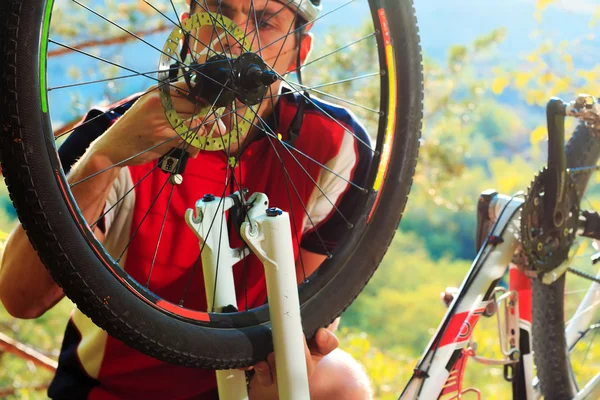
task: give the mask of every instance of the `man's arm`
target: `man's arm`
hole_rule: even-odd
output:
[[[139,165],[154,161],[182,142],[166,118],[158,91],[153,89],[138,99],[124,115],[93,142],[88,150],[71,171],[69,181],[73,183],[119,163],[119,167],[111,168],[104,172],[71,188],[73,194],[86,220],[91,223],[97,219],[103,211],[110,188],[119,173],[120,168],[131,165]],[[11,315],[22,318],[34,318],[41,315],[61,299],[63,295],[62,291],[52,279],[29,242],[22,228],[18,227],[11,236],[6,246],[0,269],[0,300]],[[176,90],[172,90],[171,94],[174,107],[182,118],[192,118],[196,107]],[[202,119],[198,118],[190,123],[190,129],[200,125]],[[210,129],[210,125],[204,125],[197,134],[205,134]],[[198,154],[198,149],[189,149],[190,156],[194,157]],[[101,242],[104,238],[100,230],[95,230],[96,235]],[[170,86],[186,87],[185,81]]]
[[[11,234],[5,246],[0,269],[0,300],[6,309],[12,316],[20,318],[37,318],[55,305],[64,295],[62,290],[53,280],[30,243],[26,234],[21,225],[18,225]],[[116,167],[111,169],[77,185],[71,189],[74,196],[87,221],[95,221],[102,213],[110,187],[117,176],[120,168]],[[90,151],[76,165],[69,177],[69,182],[76,182],[113,164],[109,160]],[[96,228],[95,233],[99,240],[103,240],[103,233]]]

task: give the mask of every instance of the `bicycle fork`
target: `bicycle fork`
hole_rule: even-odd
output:
[[[253,206],[248,210],[246,221],[241,224],[240,232],[243,239],[264,265],[274,348],[279,399],[309,399],[308,380],[296,277],[295,264],[289,214],[276,208],[268,208],[268,199],[265,194],[255,192],[247,201]],[[208,311],[223,312],[224,309],[237,309],[237,300],[234,283],[233,266],[251,252],[247,248],[231,249],[229,245],[229,237],[225,212],[241,201],[241,194],[237,192],[222,199],[209,194],[196,202],[195,210],[188,209],[185,216],[186,222],[199,238],[207,299]],[[216,371],[219,396],[220,400],[242,400],[248,398],[245,372],[238,370]],[[216,234],[217,229],[214,225],[218,226],[222,233]],[[214,233],[210,236],[211,227]]]

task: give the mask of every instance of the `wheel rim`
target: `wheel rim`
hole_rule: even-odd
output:
[[[375,80],[380,87],[379,94],[379,110],[364,106],[351,99],[343,99],[334,92],[328,94],[335,100],[349,106],[355,107],[357,113],[369,113],[376,116],[365,122],[372,125],[377,124],[375,140],[371,150],[374,156],[373,168],[367,180],[368,185],[358,186],[362,190],[368,190],[370,194],[363,196],[362,204],[369,204],[368,219],[376,206],[378,195],[381,191],[389,159],[395,127],[395,118],[386,118],[390,110],[395,110],[395,74],[393,62],[393,50],[387,27],[385,11],[372,2],[371,7],[375,16],[373,32],[355,39],[349,39],[348,43],[336,46],[333,51],[316,54],[314,58],[308,61],[306,67],[328,57],[343,54],[343,50],[368,41],[378,44],[380,49],[379,58],[382,62],[379,70],[349,78],[338,79],[332,82],[306,84],[309,89],[324,97],[328,92],[328,87],[339,85],[348,85],[355,81]],[[268,309],[262,306],[244,312],[227,314],[215,314],[183,307],[175,302],[166,300],[154,294],[120,268],[114,260],[86,227],[77,209],[73,207],[72,211],[77,217],[84,232],[97,255],[122,283],[144,301],[169,314],[193,323],[200,324],[234,327],[241,327],[268,322]],[[301,285],[300,292],[301,298],[308,299],[321,284],[318,280],[325,282],[337,272],[327,261],[310,281],[315,285]],[[76,86],[71,83],[54,83],[50,78],[42,95],[43,100],[48,96],[47,108],[52,112],[54,102],[51,93],[70,88],[76,88],[90,83],[91,79]],[[48,53],[72,46],[52,38],[52,29],[45,25],[43,31],[49,33]],[[73,201],[64,177],[57,174],[57,179],[63,184],[62,188],[66,199]],[[292,90],[299,90],[304,88],[286,79]],[[73,130],[67,130],[56,137],[59,141]],[[362,214],[344,217],[349,221],[357,220]],[[84,7],[88,13],[95,17],[99,14],[90,8]],[[80,55],[91,59],[91,53],[79,51]],[[328,15],[335,16],[337,11],[333,8]],[[333,261],[338,251],[337,247],[333,252]],[[365,225],[354,227],[358,232]],[[74,7],[82,7],[80,3],[74,2]],[[71,186],[80,183],[72,181]],[[138,75],[140,71],[130,71]],[[356,2],[343,3],[349,5]],[[111,80],[105,84],[110,86]],[[294,242],[300,240],[293,237]],[[289,195],[294,195],[293,189]],[[160,14],[158,6],[156,12]],[[54,137],[49,131],[49,136]],[[301,152],[297,157],[302,157]]]

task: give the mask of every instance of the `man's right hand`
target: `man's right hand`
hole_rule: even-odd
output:
[[[178,146],[186,148],[191,157],[195,157],[198,153],[198,149],[183,143],[183,141],[174,130],[166,117],[158,89],[154,87],[136,101],[133,105],[120,119],[92,144],[90,151],[95,155],[106,159],[114,165],[133,156],[132,159],[122,163],[121,166],[136,165],[144,164],[157,159],[166,154],[171,149]],[[201,108],[193,103],[184,95],[189,91],[185,82],[178,82],[171,85],[170,89],[173,107],[182,119],[189,119]],[[201,136],[207,135],[214,123],[203,124],[204,118],[200,117],[182,124],[194,132],[198,130],[195,134]],[[225,132],[225,127],[222,121],[218,120],[219,127],[216,132]],[[209,119],[214,118],[210,112]]]

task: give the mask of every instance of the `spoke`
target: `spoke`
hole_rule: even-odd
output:
[[[125,247],[117,259],[117,263],[119,263],[121,259],[127,250],[129,246],[140,229],[147,216],[160,196],[170,179],[170,175],[168,173],[167,178],[161,187],[158,193],[151,203],[148,209],[142,218],[139,225],[138,225],[133,233],[130,238]],[[186,152],[190,145],[186,142],[182,143],[189,145],[185,148]]]
[[[203,9],[209,16],[213,22],[213,29],[217,28],[214,24],[215,21],[229,36],[230,36],[238,43],[244,52],[251,51],[247,49],[243,46],[243,45],[225,26],[222,22],[216,19],[208,9],[209,8],[205,7],[201,4],[200,4],[198,0],[191,0],[197,5]]]
[[[245,310],[248,310],[247,278],[248,261],[248,257],[246,256],[244,257],[243,266],[244,292],[245,304]],[[241,149],[242,145],[240,141],[239,122],[238,117],[238,113],[234,111],[236,111],[236,104],[234,99],[233,104],[233,111],[234,109],[233,119],[236,129],[238,148]],[[237,161],[236,160],[236,164],[239,171],[239,186],[243,189],[242,174],[242,163]],[[250,222],[246,214],[242,217]],[[232,174],[235,178],[235,168],[233,168]],[[246,213],[245,207],[243,207],[242,213]],[[242,194],[242,205],[244,201],[243,193]],[[244,241],[243,243],[244,247],[246,244]],[[238,154],[241,152],[238,149]]]
[[[354,133],[344,126],[336,119],[334,118],[321,107],[312,100],[312,99],[301,92],[298,93],[303,97],[315,107],[328,117],[334,122],[338,125],[346,132],[352,135],[357,141],[361,143],[370,150],[374,153],[376,152],[373,148]],[[276,71],[270,67],[270,70],[276,74],[281,80],[291,86],[294,86],[292,84]]]
[[[306,271],[301,249],[301,244],[298,236],[299,236],[294,214],[291,195],[287,179],[284,180],[286,188],[290,210],[292,225],[293,230],[298,249],[298,253],[301,265],[303,276],[303,281],[307,281]],[[278,115],[277,117],[276,112],[274,102],[272,96],[270,98],[272,111],[274,116],[275,123],[275,127],[278,131],[279,127]],[[273,93],[271,87],[269,87],[269,93]]]
[[[592,333],[592,336],[590,340],[589,341],[585,354],[581,363],[582,365],[586,363],[585,362],[588,356],[591,346],[596,335],[598,331],[595,328]]]
[[[597,306],[600,305],[600,300],[596,300],[594,303],[582,310],[578,313],[569,319],[565,324],[566,325],[570,324],[573,321],[579,318],[585,314],[590,312],[596,309]]]
[[[323,169],[333,174],[347,183],[358,189],[364,193],[368,193],[368,189],[364,188],[349,180],[341,176],[337,173],[326,166],[317,161],[313,158],[289,144],[283,141],[279,141],[279,138],[273,133],[266,130],[250,121],[242,115],[238,114],[240,118],[249,123],[253,126],[260,130],[268,136],[278,141],[285,147],[298,153],[312,162],[316,164]],[[272,131],[271,129],[268,130]]]
[[[359,104],[353,101],[349,100],[330,94],[326,92],[314,89],[306,89],[308,90],[334,99],[340,102],[342,102],[350,105],[355,106],[364,110],[369,111],[375,114],[380,115],[382,114],[381,111],[376,110]]]
[[[183,306],[185,296],[190,286],[198,266],[201,262],[201,256],[205,246],[207,242],[203,241],[203,243],[201,247],[200,252],[190,274],[190,278],[189,278],[178,306]],[[210,224],[206,236],[210,235],[214,222],[216,219],[217,213],[215,213],[212,219]],[[217,209],[221,209],[221,205],[224,200],[226,192],[226,187],[225,187],[218,204]],[[207,312],[208,310],[208,303],[207,305]]]
[[[295,29],[291,32],[290,32],[285,36],[288,36],[308,26],[313,24],[317,21],[325,17],[342,8],[347,6],[356,1],[357,0],[351,0],[333,9],[326,13],[322,14],[318,17],[301,25]],[[283,37],[280,37],[274,41],[264,46],[261,50],[268,47],[272,45],[278,41],[283,39]],[[293,1],[291,1],[287,3],[289,4]],[[273,17],[272,15],[269,19]]]
[[[215,309],[216,294],[218,282],[218,276],[221,245],[222,244],[223,224],[225,211],[224,209],[220,212],[221,218],[219,230],[219,241],[218,245],[217,254],[215,274],[215,282],[213,292],[213,299],[211,309],[213,313]],[[223,198],[225,194],[228,186],[228,179],[229,173],[227,168],[225,175],[225,183],[224,185],[225,189]],[[237,308],[237,304],[235,304],[236,310]]]
[[[290,32],[295,24],[298,13],[295,13],[294,16],[293,20],[291,22],[286,35],[284,35],[284,40],[280,47],[279,51],[273,63],[273,66],[268,66],[273,72],[274,70],[274,66],[276,65],[279,58],[282,53],[284,47]],[[300,47],[300,43],[297,43],[298,50],[298,52]],[[301,0],[299,6],[300,7],[302,3],[303,0]],[[258,48],[260,49],[258,50],[262,52],[262,49]]]
[[[156,78],[148,74],[140,73],[130,68],[123,66],[119,64],[105,59],[94,55],[73,47],[64,44],[56,41],[52,39],[48,39],[48,42],[55,44],[59,46],[67,48],[75,52],[85,55],[89,57],[117,67],[139,75],[147,78],[156,82],[163,83],[163,82]],[[182,91],[189,92],[188,90],[181,88],[176,88]],[[177,87],[172,84],[168,83],[164,83],[172,87]],[[220,83],[215,80],[216,83],[220,84]],[[203,76],[204,74],[199,73]],[[212,80],[209,76],[208,78]]]
[[[192,35],[190,31],[185,30],[181,25],[174,21],[161,11],[153,5],[146,0],[143,1],[152,8],[158,13],[170,22],[175,26],[182,30],[185,34],[191,37],[197,41],[202,45],[207,48],[209,46],[207,45],[199,39],[193,35]]]
[[[103,213],[99,217],[99,218],[89,227],[93,229],[103,218],[123,200],[124,200],[127,195],[131,192],[149,176],[153,172],[159,167],[158,163],[153,167],[137,182],[119,199],[112,205]],[[166,155],[170,155],[174,148]]]
[[[303,208],[306,215],[314,229],[324,249],[328,252],[328,256],[331,256],[324,242],[310,216],[300,194],[299,193],[296,187],[288,173],[283,161],[272,140],[271,139],[270,135],[267,135],[267,138],[272,148],[282,167],[283,172],[291,184]],[[256,114],[256,115],[262,122],[262,119]]]
[[[254,47],[254,38],[258,39],[257,40],[257,45],[259,50],[257,51],[258,55],[262,58],[262,51],[260,50],[261,46],[260,37],[260,23],[262,22],[262,18],[268,5],[269,0],[266,1],[260,21],[257,18],[254,0],[251,0],[251,5],[249,9],[249,14],[251,9],[254,20],[256,35],[253,35],[250,45],[250,48],[253,49]],[[250,16],[247,16],[246,28],[245,32],[247,32],[247,27]]]
[[[294,160],[296,163],[310,179],[315,186],[326,199],[347,224],[348,228],[352,228],[353,226],[334,203],[333,203],[306,169],[294,155],[289,150],[286,146],[282,146],[287,152]],[[262,125],[271,130],[263,119],[256,113],[256,117],[261,121]],[[269,138],[270,135],[266,136]]]
[[[168,54],[163,51],[134,33],[125,28],[113,21],[105,17],[99,13],[75,0],[71,0],[92,13],[97,16],[108,22],[114,26],[120,29],[126,33],[134,37],[155,50],[177,62],[183,62],[183,60],[179,60]],[[178,26],[181,28],[181,25]]]
[[[210,40],[212,46],[215,41],[218,41],[224,53],[226,54],[226,51],[221,40],[221,35],[218,34],[217,29],[215,22],[218,20],[209,12],[208,14],[212,21],[212,26],[211,39],[216,32],[217,36],[216,40]],[[232,35],[231,31],[230,33],[223,25],[224,35],[226,35],[228,44],[228,48],[230,49],[230,57],[226,57],[230,70],[233,71],[233,66],[231,61],[232,55],[231,49],[229,43],[228,36]],[[223,15],[221,5],[221,1],[218,1],[218,11],[221,16]],[[208,10],[208,6],[206,0],[203,2]],[[213,50],[214,54],[218,54],[218,53]]]
[[[274,97],[278,97],[286,94],[290,94],[299,93],[305,90],[316,91],[315,89],[326,87],[358,80],[380,75],[380,72],[374,72],[372,73],[364,74],[356,77],[348,78],[340,80],[327,83],[319,84],[312,86],[302,85],[298,84],[300,83],[290,82],[290,84],[301,89],[292,89],[290,85],[290,91],[286,93],[282,92],[272,96]]]
[[[582,289],[566,291],[565,294],[566,295],[572,295],[577,294],[584,293],[588,292],[589,288],[587,289]]]
[[[129,157],[113,165],[96,172],[70,185],[71,188],[91,178],[123,164],[158,147],[159,147],[180,137],[177,133],[176,135],[162,142],[156,144],[151,147]],[[190,128],[188,125],[188,130],[186,133],[186,140],[190,137],[199,132],[201,128],[205,126],[210,115],[210,113],[205,116],[205,117],[202,123],[196,128]],[[222,88],[221,91],[217,96],[210,109],[212,114],[216,115],[215,105],[224,90]],[[190,127],[194,117],[193,116],[197,110],[198,104],[196,102],[190,121]],[[183,120],[173,129],[175,130],[189,120]]]
[[[95,120],[99,118],[104,116],[109,113],[129,102],[135,102],[140,98],[146,95],[151,93],[152,91],[157,90],[169,83],[164,82],[154,88],[151,88],[147,90],[139,96],[128,101],[108,109],[100,114],[66,131],[55,137],[55,141],[79,128],[90,123]]]
[[[152,272],[155,265],[156,260],[166,220],[169,208],[172,198],[174,190],[176,185],[173,183],[171,183],[171,188],[169,196],[163,217],[156,246],[148,276],[147,282],[145,287],[148,288],[150,281]],[[198,104],[197,102],[192,113],[192,117],[196,113]],[[191,145],[191,144],[186,141],[185,143],[187,144],[185,151],[187,151]],[[179,163],[176,170],[176,173],[179,173],[180,167]],[[201,124],[197,131],[204,125]],[[169,179],[172,175],[174,174],[169,174]],[[220,94],[219,92],[219,97],[222,92],[222,89]]]
[[[148,289],[151,277],[152,272],[155,265],[156,260],[164,228],[166,221],[167,216],[169,207],[171,202],[173,193],[176,185],[171,182],[171,188],[169,196],[163,217],[156,246],[148,276],[148,278],[145,286],[147,290]]]
[[[131,236],[125,247],[121,253],[116,261],[119,263],[131,243],[141,227],[147,216],[150,212],[156,202],[169,181],[170,176],[167,176],[158,193],[156,197],[154,198],[145,214],[143,216],[140,223],[135,230]]]
[[[279,154],[271,138],[267,136],[267,138],[281,165],[285,176],[291,185],[302,206],[304,210],[305,214],[309,220],[324,250],[327,251],[329,258],[331,255],[323,240],[307,210],[306,206],[303,201],[296,187],[288,173],[283,162],[283,160]]]
[[[70,184],[70,189],[77,185],[84,182],[109,170],[124,164],[131,160],[152,150],[176,139],[180,136],[176,134],[176,135],[162,142],[156,144],[151,147],[129,157],[112,165],[94,173],[80,180]]]
[[[312,60],[309,62],[302,65],[301,68],[303,68],[312,64],[320,60],[330,56],[353,45],[376,35],[375,34],[374,32],[347,44],[329,53]],[[300,67],[298,66],[297,68],[289,72],[294,72],[298,70]]]
[[[52,87],[48,88],[49,92],[53,90],[82,86],[110,81],[136,77],[146,74],[150,74],[168,71],[179,70],[179,67],[175,67],[173,68],[144,72],[140,72],[128,75],[107,78],[89,81],[69,84]]]

